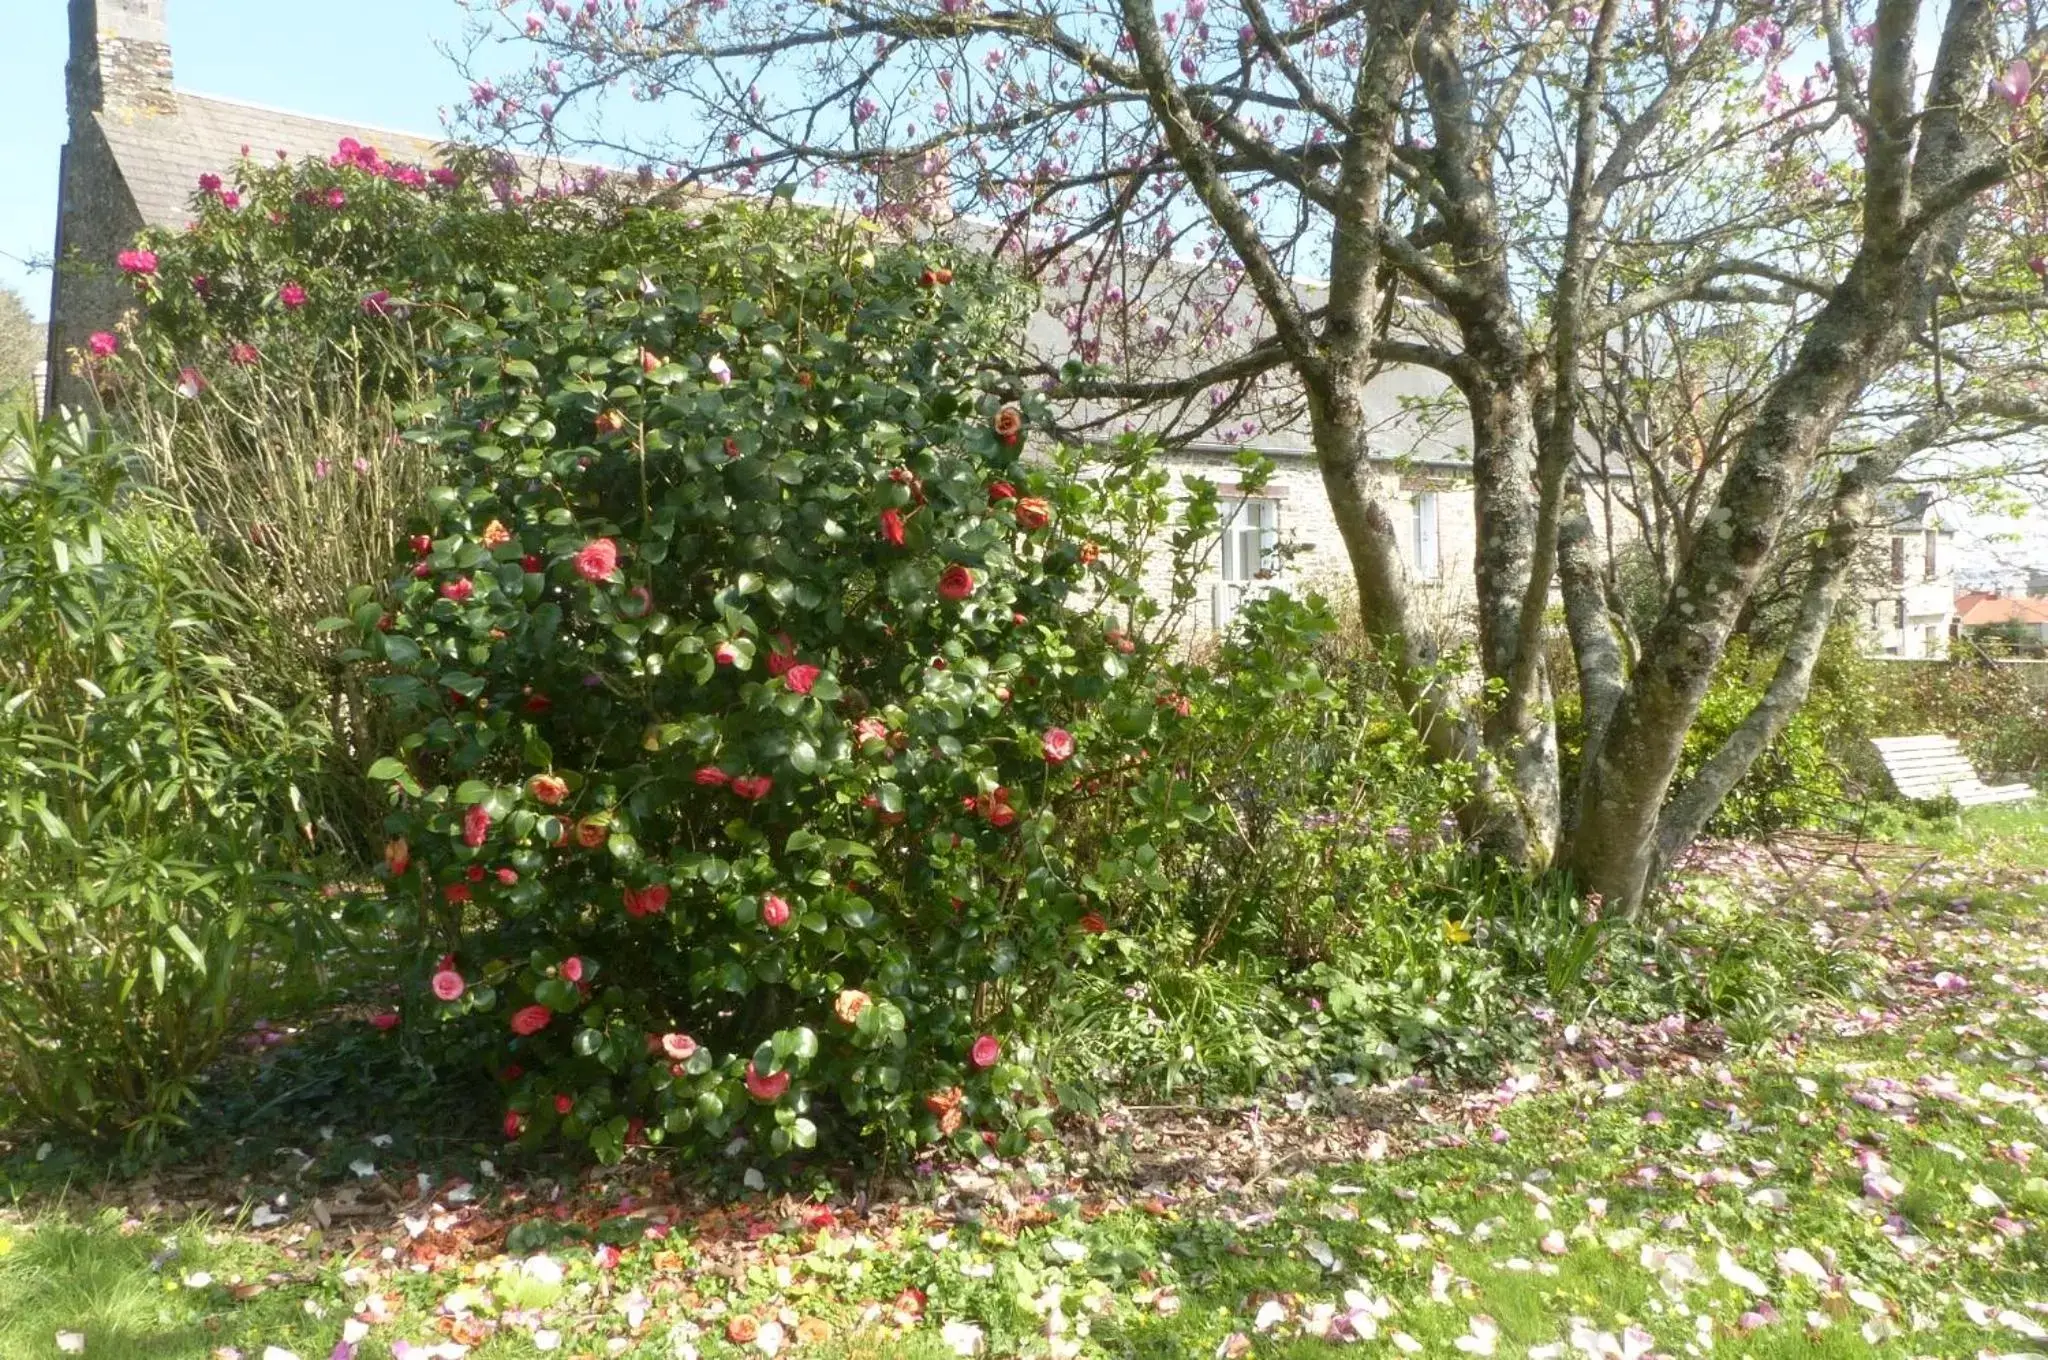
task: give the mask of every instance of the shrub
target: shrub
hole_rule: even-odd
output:
[[[0,1075],[29,1116],[93,1135],[123,1130],[133,1142],[152,1142],[179,1119],[195,1075],[266,993],[274,972],[256,968],[259,955],[281,955],[310,925],[290,904],[305,897],[298,778],[317,767],[320,732],[300,714],[281,712],[240,690],[237,672],[247,651],[206,546],[173,512],[127,480],[123,455],[100,433],[22,425],[0,510],[0,776]]]
[[[1049,987],[1097,909],[1075,811],[1136,776],[1173,712],[1146,687],[1147,651],[1092,608],[1139,609],[1133,561],[1090,537],[1101,499],[1069,453],[1026,463],[1022,435],[1040,414],[995,392],[982,356],[1019,315],[989,278],[943,284],[925,259],[870,250],[859,233],[805,215],[732,209],[692,222],[662,211],[627,212],[608,246],[636,264],[450,299],[463,315],[443,328],[446,408],[426,432],[450,468],[400,577],[352,606],[353,655],[375,670],[406,736],[370,773],[391,785],[389,893],[427,939],[434,1007],[460,1043],[488,1042],[505,1086],[509,1135],[583,1142],[608,1159],[639,1138],[709,1150],[751,1136],[777,1154],[864,1137],[889,1147],[1042,1129],[1047,1110],[1013,1030],[1019,1010]]]

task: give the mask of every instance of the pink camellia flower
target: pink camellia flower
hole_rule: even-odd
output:
[[[738,649],[732,641],[728,640],[719,643],[714,652],[715,663],[720,666],[732,666],[737,664],[739,657]]]
[[[550,774],[535,775],[528,783],[529,793],[539,802],[546,806],[557,806],[565,800],[569,792],[568,784],[561,777]]]
[[[695,1054],[700,1046],[691,1035],[677,1032],[669,1032],[660,1037],[660,1046],[663,1054],[675,1062],[688,1062]]]
[[[665,910],[670,898],[670,888],[665,884],[658,883],[641,888],[627,888],[622,891],[624,906],[628,916],[639,918],[661,913]]]
[[[707,372],[716,383],[722,386],[731,384],[733,377],[731,368],[721,355],[714,354],[706,363]]]
[[[811,692],[821,672],[818,666],[806,664],[797,664],[789,667],[782,677],[784,683],[791,692],[805,696]]]
[[[900,511],[892,507],[881,510],[879,518],[881,537],[892,546],[901,547],[905,544],[905,524]]]
[[[573,983],[581,982],[585,976],[586,968],[584,961],[578,956],[571,955],[559,966],[563,978]]]
[[[113,356],[119,348],[119,340],[114,334],[104,331],[92,333],[88,340],[88,349],[94,357],[104,359]]]
[[[508,1141],[513,1141],[519,1138],[524,1130],[525,1122],[524,1116],[515,1111],[506,1111],[503,1120],[503,1129],[505,1137]]]
[[[514,1033],[523,1036],[532,1036],[548,1026],[551,1021],[553,1013],[545,1005],[532,1004],[515,1011],[510,1020],[510,1027]]]
[[[197,398],[205,389],[207,385],[198,368],[188,366],[181,369],[175,389],[179,396],[188,400]]]
[[[453,1002],[462,996],[466,988],[465,980],[460,973],[452,969],[444,968],[434,973],[431,980],[431,987],[436,997],[444,1002]]]
[[[991,505],[1008,500],[1014,500],[1017,496],[1017,492],[1013,484],[1006,481],[999,480],[990,483],[988,489],[988,500]]]
[[[644,373],[651,373],[657,370],[664,362],[661,356],[642,346],[639,353],[639,363]]]
[[[308,301],[308,295],[304,287],[295,281],[287,281],[278,289],[278,297],[283,306],[290,310],[295,310],[303,306]]]
[[[440,588],[440,594],[445,598],[457,603],[465,602],[473,595],[474,585],[470,578],[463,577],[444,583]]]
[[[519,877],[517,871],[509,867],[501,866],[492,873],[499,883],[505,886],[512,886],[517,883]]]
[[[937,588],[938,594],[943,598],[954,601],[963,600],[971,596],[975,588],[975,582],[971,572],[967,567],[959,564],[951,564],[941,573]]]
[[[751,1060],[746,1067],[744,1081],[749,1094],[758,1100],[771,1103],[780,1099],[786,1092],[790,1083],[790,1075],[786,1070],[763,1075],[758,1073]]]
[[[746,775],[732,779],[730,786],[733,793],[744,800],[757,801],[765,797],[772,790],[773,782],[771,777],[764,775]]]
[[[780,929],[787,925],[791,917],[791,909],[785,900],[772,893],[764,895],[761,906],[761,921],[771,929]]]
[[[878,742],[887,742],[889,735],[888,727],[881,719],[871,716],[862,718],[855,724],[854,731],[856,742],[863,745],[871,741]]]
[[[1019,526],[1028,531],[1044,528],[1050,522],[1050,506],[1046,500],[1035,497],[1025,497],[1017,501],[1014,510],[1014,516]]]
[[[599,538],[586,545],[575,555],[575,568],[588,581],[599,582],[610,579],[617,568],[618,552],[616,543],[611,538]]]
[[[706,787],[722,787],[731,782],[732,776],[718,767],[709,765],[697,768],[693,777],[698,785]]]
[[[1074,755],[1076,747],[1075,741],[1071,733],[1062,728],[1055,727],[1047,730],[1042,736],[1041,745],[1044,758],[1049,762],[1056,764],[1063,763]]]
[[[120,252],[117,256],[117,264],[122,271],[132,276],[153,276],[158,270],[158,257],[154,252],[144,249],[133,249]]]
[[[488,837],[493,819],[489,811],[482,804],[473,804],[466,810],[463,820],[463,839],[465,844],[473,848],[480,847]]]
[[[971,1047],[969,1057],[970,1063],[976,1070],[984,1070],[993,1066],[1001,1057],[1001,1044],[993,1035],[983,1034],[976,1039]]]
[[[368,1023],[378,1030],[388,1032],[396,1028],[400,1022],[400,1016],[394,1011],[384,1011],[369,1017]]]

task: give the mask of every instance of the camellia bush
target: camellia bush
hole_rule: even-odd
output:
[[[405,736],[371,771],[392,797],[383,869],[392,903],[426,940],[418,1008],[460,1052],[485,1049],[504,1086],[508,1138],[581,1142],[609,1160],[640,1141],[721,1150],[741,1136],[777,1155],[819,1146],[1023,1145],[1050,1113],[1018,1020],[1102,922],[1086,805],[1121,794],[1180,710],[1148,677],[1134,552],[1096,523],[1104,508],[1163,478],[1083,476],[1077,454],[1023,455],[1040,412],[1000,391],[986,358],[1021,319],[1021,301],[986,272],[971,281],[911,250],[876,251],[860,227],[794,211],[729,207],[694,220],[672,211],[626,211],[603,249],[634,264],[448,298],[439,371],[446,403],[414,439],[436,446],[448,471],[393,583],[357,593],[346,627]]]

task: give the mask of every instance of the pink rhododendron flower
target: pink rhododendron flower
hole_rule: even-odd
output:
[[[811,692],[821,672],[818,666],[806,664],[797,664],[789,667],[782,677],[785,685],[791,692],[805,696]]]
[[[605,581],[613,575],[617,567],[618,551],[616,543],[611,538],[600,538],[586,545],[575,555],[575,568],[584,579],[596,582]]]
[[[288,309],[295,310],[305,304],[308,299],[307,291],[297,281],[288,281],[278,289],[278,299]]]
[[[937,588],[938,594],[947,600],[960,601],[971,596],[975,588],[974,577],[968,568],[959,564],[951,564],[941,573]]]
[[[465,844],[473,848],[480,847],[488,836],[493,819],[489,811],[480,804],[473,804],[466,810],[463,820],[463,839]]]
[[[1044,758],[1051,763],[1063,763],[1074,755],[1076,747],[1075,741],[1071,733],[1062,728],[1055,727],[1047,730],[1042,736],[1041,745]]]
[[[114,334],[104,331],[93,332],[88,341],[88,349],[95,358],[108,358],[115,354],[119,347],[119,340]]]
[[[199,175],[197,183],[202,193],[215,194],[222,188],[223,181],[219,175],[210,172]]]
[[[546,1028],[551,1021],[553,1013],[544,1005],[532,1004],[515,1011],[510,1020],[510,1027],[514,1033],[523,1036],[531,1036]]]
[[[745,1085],[750,1095],[763,1102],[773,1102],[780,1099],[790,1085],[790,1075],[786,1070],[764,1075],[758,1072],[750,1060],[745,1069]]]
[[[975,1040],[970,1050],[969,1059],[972,1066],[979,1070],[984,1070],[993,1066],[1001,1056],[1001,1044],[993,1035],[983,1034]]]
[[[431,980],[431,987],[436,997],[444,1002],[453,1002],[462,996],[466,988],[465,980],[458,971],[444,968],[434,973]]]
[[[761,921],[771,929],[780,929],[787,925],[791,917],[791,909],[785,900],[772,893],[764,895],[761,906]]]
[[[156,274],[158,266],[158,256],[152,251],[145,249],[132,249],[120,252],[117,256],[117,264],[122,271],[132,276],[152,276]]]

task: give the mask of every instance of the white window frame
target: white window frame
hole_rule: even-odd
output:
[[[1411,502],[1411,536],[1413,564],[1417,580],[1427,582],[1441,580],[1442,571],[1440,517],[1440,493],[1422,490],[1414,495]]]
[[[1239,497],[1226,502],[1217,549],[1217,582],[1212,588],[1211,603],[1212,625],[1219,631],[1226,629],[1246,600],[1273,589],[1280,574],[1279,540],[1280,530],[1280,500],[1272,497]]]

